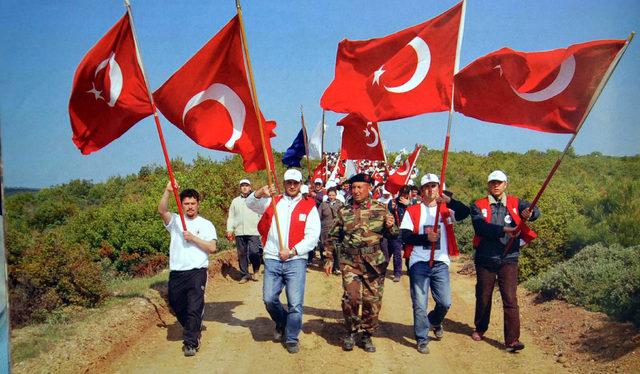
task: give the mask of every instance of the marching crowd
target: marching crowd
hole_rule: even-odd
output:
[[[537,208],[529,209],[529,203],[507,193],[508,179],[504,171],[496,170],[487,176],[487,194],[467,206],[448,191],[441,191],[439,176],[429,173],[423,175],[418,186],[404,185],[394,197],[370,175],[385,165],[372,163],[358,166],[363,171],[340,183],[325,183],[318,177],[311,186],[304,184],[301,172],[296,169],[288,169],[283,176],[283,190],[280,194],[272,184],[255,189],[247,178],[239,181],[239,194],[230,204],[226,230],[226,239],[235,240],[242,283],[258,280],[260,268],[264,263],[263,300],[267,311],[275,324],[274,340],[282,343],[289,353],[298,353],[302,323],[307,267],[319,261],[326,275],[341,275],[343,292],[341,303],[345,326],[342,349],[350,352],[357,344],[368,352],[376,352],[373,337],[378,327],[388,265],[392,262],[393,282],[401,281],[403,263],[407,270],[413,310],[413,327],[418,353],[428,353],[430,339],[443,339],[445,328],[443,321],[451,305],[451,291],[449,274],[450,258],[458,254],[453,225],[471,216],[475,234],[473,241],[477,282],[473,340],[481,341],[489,325],[494,285],[497,280],[503,304],[505,349],[509,352],[521,351],[519,312],[516,295],[519,249],[537,236],[524,222],[537,219],[540,213]],[[198,215],[200,198],[197,191],[186,189],[180,192],[181,209],[184,213],[186,229],[181,225],[180,216],[167,210],[167,201],[174,188],[168,183],[158,206],[158,210],[171,237],[170,254],[169,303],[183,329],[183,351],[186,357],[195,355],[200,345],[208,255],[216,250],[217,234],[212,223]],[[428,311],[429,291],[436,305]],[[285,290],[287,306],[280,303],[280,294]]]

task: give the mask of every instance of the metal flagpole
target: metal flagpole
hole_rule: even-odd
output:
[[[325,136],[326,125],[325,122],[325,111],[323,108],[322,112],[322,116],[321,120],[322,124],[322,132],[321,149],[321,153],[323,157],[323,159],[325,163],[325,172],[326,178],[328,181],[329,172],[328,157],[327,152],[325,152],[324,144]]]
[[[263,129],[264,127],[255,86],[252,68],[244,26],[242,11],[239,0],[236,1],[237,14],[239,18],[241,34],[246,66],[251,87],[251,91],[252,99],[258,122],[263,153],[267,169],[267,177],[269,186],[273,184],[271,172],[273,171],[274,175],[273,176],[275,179],[275,166],[271,164],[268,153],[266,149],[266,142]],[[280,254],[287,252],[288,257],[288,252],[284,245],[280,225],[279,219],[274,196],[271,199],[271,204],[274,211],[274,216],[278,235],[280,250]]]
[[[183,230],[187,231],[186,224],[180,201],[174,176],[160,123],[157,108],[156,108],[146,75],[141,55],[138,46],[137,37],[134,24],[130,1],[129,0],[125,0],[125,5],[131,26],[138,63],[142,73],[151,105],[156,126],[162,149],[170,180],[182,225]]]
[[[447,129],[443,153],[443,160],[441,170],[438,196],[443,197],[443,189],[445,182],[450,139],[454,106],[453,104],[454,98],[455,85],[452,84],[451,101],[451,105],[449,113]],[[455,61],[454,66],[454,75],[457,73],[459,65],[459,59],[463,33],[466,7],[466,0],[463,0],[462,4],[461,17],[459,28]],[[439,225],[441,204],[437,204],[437,206],[434,221],[433,230],[436,234],[438,231]],[[429,266],[433,267],[435,252],[436,242],[432,242],[430,254]]]
[[[578,133],[581,129],[585,121],[599,97],[620,60],[626,51],[628,46],[634,37],[635,32],[631,32],[626,42],[609,66],[595,91],[583,116],[576,130],[565,147],[563,152],[558,158],[529,207],[531,211],[533,210],[561,163],[564,157],[569,150]],[[503,252],[503,257],[507,255],[515,240],[518,235],[517,234],[526,222],[524,218],[516,228],[515,235],[510,238]]]
[[[301,113],[301,123],[303,132],[303,136],[305,148],[305,154],[307,162],[308,174],[308,180],[312,179],[310,160],[309,153],[309,149],[307,132],[305,124],[303,111],[303,107],[302,106],[300,107]]]

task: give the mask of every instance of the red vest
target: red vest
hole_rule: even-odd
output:
[[[304,196],[296,205],[293,210],[290,219],[288,244],[288,248],[291,249],[303,239],[306,225],[307,219],[313,208],[315,208],[315,200]],[[258,223],[257,229],[260,234],[263,246],[266,244],[267,237],[273,220],[274,210],[274,204],[269,204],[268,208],[265,211]],[[274,199],[276,206],[283,196],[278,194]],[[304,215],[305,219],[300,221],[299,216]]]
[[[519,225],[521,221],[518,208],[519,199],[515,196],[507,195],[507,210],[509,215],[515,224]],[[476,201],[475,204],[483,213],[486,222],[491,224],[491,215],[492,217],[491,206],[488,197]],[[526,245],[537,237],[537,234],[524,223],[521,230],[521,237],[524,241]],[[472,244],[474,248],[478,247],[482,239],[479,235],[474,235]],[[486,211],[486,215],[484,215],[484,211]]]
[[[451,213],[444,203],[441,203],[440,208],[440,213],[441,219],[444,224],[447,241],[448,252],[449,256],[459,256],[459,251],[453,228],[453,225],[451,221]],[[419,227],[421,215],[421,204],[415,204],[408,207],[405,214],[409,214],[413,224],[413,234],[419,234]],[[413,249],[413,245],[405,244],[403,247],[404,250],[403,255],[404,258],[409,258]]]

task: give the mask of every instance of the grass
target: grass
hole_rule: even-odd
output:
[[[163,271],[153,276],[145,278],[116,278],[109,283],[109,290],[112,296],[107,299],[103,304],[96,308],[85,308],[73,306],[58,309],[52,312],[44,323],[30,325],[11,331],[11,350],[12,364],[15,365],[25,360],[37,357],[41,354],[50,350],[55,344],[73,337],[81,326],[82,322],[99,317],[105,310],[125,304],[132,298],[146,298],[149,290],[165,285],[168,279],[168,271]]]

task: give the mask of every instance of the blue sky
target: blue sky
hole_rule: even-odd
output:
[[[121,1],[21,1],[5,0],[0,3],[0,118],[5,186],[45,187],[78,178],[100,182],[111,176],[135,173],[145,164],[164,164],[154,123],[151,117],[140,122],[120,138],[101,150],[88,156],[81,155],[72,142],[67,109],[73,74],[82,57],[126,11]],[[277,137],[273,139],[274,149],[285,150],[300,129],[300,106],[304,106],[306,122],[313,127],[321,118],[319,100],[324,90],[333,78],[337,43],[343,39],[366,39],[383,36],[434,17],[457,3],[451,0],[395,1],[246,1],[242,5],[260,104],[266,117],[278,121]],[[460,69],[477,58],[505,46],[524,51],[548,50],[596,39],[623,39],[640,28],[640,1],[554,0],[472,0],[467,3],[465,28],[460,60]],[[235,1],[168,1],[132,0],[138,38],[151,88],[155,90],[235,14]],[[574,144],[580,155],[596,151],[613,155],[638,155],[640,106],[640,39],[636,39],[629,47]],[[495,150],[525,152],[530,149],[562,149],[569,139],[568,135],[547,134],[483,122],[454,114],[451,149],[485,153]],[[447,120],[447,113],[436,113],[380,124],[387,149],[392,151],[418,143],[437,149],[442,149]],[[197,153],[220,160],[230,154],[205,149],[194,143],[162,117],[162,122],[170,156],[190,161]],[[325,143],[330,151],[338,148],[336,124],[342,114],[327,112],[328,135]]]

